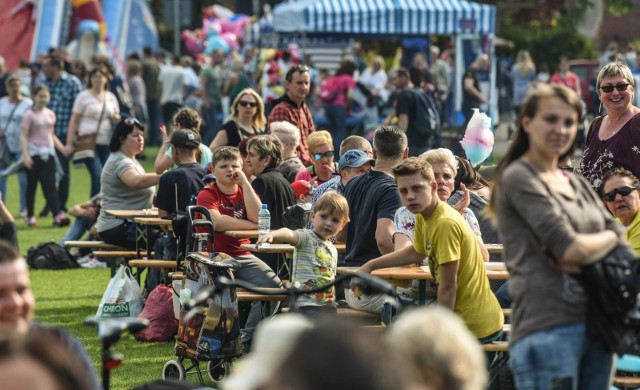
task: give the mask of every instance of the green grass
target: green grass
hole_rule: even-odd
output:
[[[36,298],[36,320],[65,328],[83,342],[91,357],[98,373],[100,373],[100,346],[95,329],[81,324],[86,316],[95,314],[102,295],[109,281],[109,269],[73,269],[75,270],[53,271],[43,270],[31,272],[32,287]],[[124,364],[112,372],[112,389],[130,389],[136,385],[161,378],[163,365],[166,361],[174,358],[173,342],[155,343],[138,342],[128,333],[113,349],[125,356]],[[47,240],[60,241],[67,228],[53,228],[52,217],[44,218],[37,218],[38,227],[26,229],[23,219],[16,218],[21,253],[26,254],[29,247]],[[84,167],[77,169],[71,166],[71,187],[68,207],[89,199],[90,179],[87,171]],[[17,217],[19,210],[18,185],[16,176],[11,176],[7,184],[7,205],[12,214]],[[151,172],[158,148],[149,148],[145,151],[149,159],[141,162],[147,172]],[[35,212],[39,212],[45,201],[40,189],[36,199]],[[190,380],[197,381],[193,375]]]

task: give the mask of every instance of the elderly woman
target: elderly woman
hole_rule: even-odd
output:
[[[66,139],[66,149],[67,155],[71,155],[81,143],[92,138],[95,146],[95,157],[88,157],[80,160],[88,169],[91,179],[90,197],[96,195],[100,190],[101,172],[109,154],[108,146],[112,135],[112,125],[120,120],[120,111],[118,101],[115,95],[109,91],[109,83],[111,79],[111,75],[105,67],[96,67],[89,74],[87,88],[78,94],[74,102]]]
[[[637,189],[640,189],[640,182],[637,177],[627,170],[623,168],[616,168],[604,174],[602,192],[605,204],[608,209],[622,224],[625,228],[624,236],[640,258],[640,212],[640,194]]]
[[[212,151],[221,146],[232,146],[237,147],[244,138],[262,134],[264,131],[266,122],[264,104],[260,96],[252,88],[246,88],[239,93],[233,102],[231,109],[231,115],[229,120],[223,124],[210,145]]]
[[[151,208],[155,190],[154,186],[158,184],[160,176],[154,173],[145,173],[144,169],[135,157],[144,150],[144,128],[136,119],[128,118],[119,122],[114,130],[109,147],[111,153],[104,167],[101,182],[103,192],[102,207],[96,225],[99,235],[105,242],[122,246],[133,249],[136,247],[135,235],[132,221],[118,219],[112,216],[107,215],[105,211],[110,209],[123,210],[139,210]]]
[[[300,141],[300,130],[294,125],[288,122],[282,121],[280,122],[274,122],[269,125],[270,133],[274,135],[279,139],[283,146],[283,161],[278,167],[278,169],[287,180],[291,183],[295,181],[296,176],[299,171],[305,168],[296,151]]]
[[[612,62],[602,68],[597,77],[596,86],[598,95],[608,114],[595,118],[591,125],[587,136],[585,148],[580,165],[582,174],[597,191],[601,189],[603,176],[606,171],[618,167],[622,167],[631,171],[636,177],[640,177],[640,114],[640,109],[632,104],[635,90],[634,78],[629,68],[622,62]]]
[[[317,186],[333,178],[334,174],[337,170],[337,165],[334,161],[334,147],[332,138],[330,133],[326,129],[312,133],[308,138],[308,142],[312,165],[298,172],[296,176],[295,180],[305,180]]]
[[[615,222],[585,180],[561,169],[557,163],[573,153],[578,126],[582,112],[582,104],[578,95],[567,87],[556,85],[542,85],[531,91],[523,103],[515,138],[497,169],[489,209],[495,212],[498,230],[504,244],[504,259],[510,274],[509,290],[513,299],[512,329],[509,348],[510,359],[509,364],[513,371],[517,388],[545,388],[604,389],[608,387],[614,356],[587,331],[587,295],[584,289],[570,273],[579,271],[581,266],[595,262],[602,258],[620,242]]]

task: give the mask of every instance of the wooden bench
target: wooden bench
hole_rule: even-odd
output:
[[[484,351],[487,352],[506,352],[508,351],[509,343],[506,341],[494,341],[494,342],[482,345]]]
[[[617,387],[621,388],[622,389],[635,389],[639,387],[640,387],[640,377],[615,376],[614,379],[613,384]]]
[[[510,317],[512,314],[512,309],[508,308],[503,308],[505,309],[501,309],[503,310],[503,314],[505,318],[508,317]]]
[[[126,249],[122,247],[117,245],[107,243],[103,241],[98,241],[86,240],[74,241],[70,240],[64,242],[64,246],[70,248],[76,248],[105,249],[122,250]]]
[[[137,252],[134,250],[102,250],[100,251],[93,251],[93,254],[98,257],[103,257],[107,258],[120,257],[131,259],[137,257]],[[153,256],[153,251],[152,254]]]
[[[137,259],[133,259],[128,261],[128,265],[131,267],[142,268],[149,268],[160,269],[167,274],[167,269],[176,269],[176,260],[159,260]],[[187,262],[183,262],[181,266],[185,266]]]
[[[337,315],[340,317],[353,319],[360,322],[365,322],[379,324],[381,320],[380,314],[359,310],[354,309],[349,307],[339,307],[337,310]]]

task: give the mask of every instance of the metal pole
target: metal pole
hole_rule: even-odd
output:
[[[174,55],[179,56],[181,51],[180,48],[180,6],[179,4],[180,0],[173,0],[174,16]]]

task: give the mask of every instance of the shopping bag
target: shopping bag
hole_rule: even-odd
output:
[[[143,305],[143,299],[140,287],[128,267],[121,265],[114,277],[110,281],[102,298],[96,315],[99,317],[110,318],[136,317],[141,313]]]

